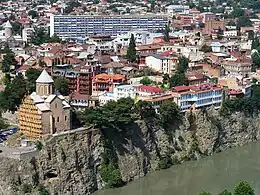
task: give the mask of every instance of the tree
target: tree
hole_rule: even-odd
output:
[[[200,51],[203,51],[205,53],[212,52],[212,50],[211,46],[209,46],[205,44],[201,47]]]
[[[47,40],[45,40],[49,43],[60,43],[63,41],[55,34]]]
[[[233,18],[237,18],[243,16],[244,16],[245,12],[243,9],[239,8],[236,8],[232,11],[231,16]]]
[[[169,73],[168,75],[167,73],[163,75],[163,84],[168,84],[170,79]]]
[[[62,95],[69,95],[68,81],[64,78],[63,77],[59,77],[55,79],[54,83],[55,89],[59,91]]]
[[[169,25],[165,25],[165,28],[163,32],[164,34],[164,41],[169,42],[170,40],[170,35],[169,37],[170,30]]]
[[[153,107],[151,102],[145,101],[140,100],[140,102],[139,100],[135,106],[135,110],[137,114],[141,116],[142,119],[147,119],[153,117],[155,117],[156,113]]]
[[[38,28],[34,28],[34,32],[32,37],[31,42],[36,45],[40,45],[48,41],[49,40],[49,36],[47,31],[42,27]]]
[[[15,57],[14,53],[10,52],[12,53],[7,53],[4,57],[2,62],[2,66],[1,68],[4,73],[9,72],[12,65],[16,65],[17,63],[16,59],[15,61]]]
[[[30,10],[28,13],[28,15],[32,17],[33,20],[35,18],[39,16],[38,15],[37,11],[33,10]]]
[[[149,85],[153,83],[153,82],[148,76],[144,76],[140,81],[141,84],[144,85]]]
[[[254,40],[254,32],[255,31],[251,30],[247,32],[248,34],[248,40]],[[253,44],[253,43],[252,42],[252,44]]]
[[[235,188],[234,191],[234,195],[255,195],[254,189],[252,188],[248,182],[244,181],[240,182]]]
[[[228,191],[226,189],[220,193],[218,194],[221,195],[232,195],[232,193]]]
[[[129,13],[130,13],[130,8],[128,7],[126,7],[126,12]]]
[[[13,28],[12,27],[14,34],[18,34],[21,35],[22,33],[22,24],[18,22],[12,22],[11,24]]]
[[[256,38],[254,38],[252,42],[252,46],[251,49],[255,49],[259,47],[260,45],[259,40],[256,36]]]
[[[177,73],[173,75],[170,80],[170,87],[180,86],[184,85],[188,85],[188,80],[185,75],[184,73]]]
[[[252,68],[253,70],[251,71],[255,71],[256,68],[260,68],[260,53],[257,51],[253,53],[251,57],[252,59],[253,64]]]
[[[177,72],[181,73],[185,73],[187,71],[188,67],[189,59],[183,56],[182,56],[178,58],[178,65]]]
[[[254,85],[252,91],[252,97],[255,98],[260,98],[260,85]]]
[[[69,5],[65,8],[64,12],[67,14],[71,13],[73,10],[73,9],[81,6],[81,2],[80,4],[77,0],[75,1],[76,0],[72,0],[68,2],[67,5]]]
[[[31,93],[35,91],[36,89],[36,81],[39,76],[40,76],[41,72],[40,70],[32,68],[31,68],[27,70],[25,74],[25,75],[27,78],[27,90]]]
[[[252,25],[252,23],[249,18],[245,16],[242,16],[238,18],[237,23],[237,28],[239,31],[241,27],[251,27]]]
[[[175,102],[168,101],[164,101],[160,106],[159,111],[160,117],[162,122],[165,127],[169,126],[176,122],[180,120],[181,116],[181,112],[179,107],[178,106]]]
[[[236,23],[232,20],[230,20],[227,24],[227,26],[236,26]]]
[[[7,85],[2,95],[1,100],[1,107],[5,110],[16,111],[20,104],[21,104],[22,100],[26,93],[27,92],[26,87],[26,82],[22,74],[20,72],[11,82],[11,83]]]
[[[129,46],[127,52],[127,58],[129,62],[134,62],[136,59],[136,48],[135,39],[133,34],[131,34],[131,36]]]

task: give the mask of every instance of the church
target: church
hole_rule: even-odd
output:
[[[53,80],[46,70],[43,70],[41,74],[36,81],[36,91],[24,98],[19,108],[18,112],[19,128],[25,139],[32,140],[38,140],[43,138],[48,135],[65,131],[71,129],[71,108],[69,104],[62,95],[56,95],[54,92],[53,85],[54,81]]]

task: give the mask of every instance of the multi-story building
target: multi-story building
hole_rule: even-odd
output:
[[[208,83],[206,84],[202,84],[198,86],[177,86],[172,89],[172,94],[176,103],[181,109],[182,111],[186,111],[190,109],[192,110],[195,109],[199,109],[205,107],[213,106],[216,108],[220,108],[221,104],[223,100],[223,91],[222,87],[221,87],[216,84]]]
[[[252,94],[252,88],[251,79],[249,78],[244,78],[243,76],[235,75],[226,75],[228,76],[220,77],[218,80],[218,84],[222,86],[223,88],[227,89],[228,95],[230,95],[231,98],[236,95],[236,97],[243,97],[250,98]]]
[[[24,28],[22,31],[22,37],[23,41],[27,43],[31,41],[32,36],[34,32],[34,28]]]
[[[53,77],[55,78],[60,77],[64,77],[68,82],[69,94],[76,93],[87,95],[91,95],[92,93],[92,81],[93,71],[91,71],[91,68],[85,69],[87,68],[83,69],[76,70],[64,69],[53,69],[52,74]]]
[[[89,36],[97,34],[101,34],[112,35],[116,36],[118,34],[126,33],[129,31],[134,30],[141,29],[145,31],[154,32],[159,29],[163,29],[168,22],[168,16],[165,15],[148,14],[144,15],[94,15],[96,16],[90,15],[50,15],[50,36],[56,35],[63,38],[77,38]]]
[[[222,65],[225,70],[226,75],[227,74],[236,75],[240,75],[246,77],[251,73],[252,65],[252,60],[243,54],[239,54],[234,52],[235,53],[231,53],[231,57],[230,58],[226,58],[221,65]]]
[[[177,64],[177,59],[179,59],[175,57],[171,57],[155,54],[151,54],[145,58],[145,62],[146,66],[147,66],[152,69],[161,73],[166,74],[172,75],[175,72]]]
[[[44,70],[43,71],[36,81],[36,92],[34,92],[30,95],[24,98],[22,103],[19,108],[19,127],[25,138],[31,140],[35,140],[43,138],[44,136],[71,129],[71,121],[70,106],[62,95],[57,95],[53,93],[53,81],[49,74]]]
[[[209,20],[205,22],[205,26],[204,31],[206,34],[210,35],[215,32],[216,32],[220,29],[224,31],[225,29],[225,24],[223,20],[221,21],[216,20],[212,19],[213,20]]]
[[[126,78],[125,75],[117,74],[113,75],[103,74],[98,74],[93,77],[93,80],[92,85],[93,83],[92,89],[92,93],[93,95],[97,95],[103,92],[112,92],[115,87],[126,82]]]

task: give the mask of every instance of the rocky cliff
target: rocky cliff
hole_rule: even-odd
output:
[[[157,119],[141,120],[136,121],[134,125],[127,127],[131,132],[127,137],[117,138],[113,145],[118,160],[117,162],[121,175],[122,181],[127,182],[144,176],[150,171],[156,170],[162,164],[171,164],[180,163],[187,160],[195,160],[204,156],[211,155],[227,148],[245,144],[259,139],[260,127],[260,119],[257,115],[251,116],[246,116],[243,112],[234,113],[227,117],[220,116],[217,110],[209,109],[186,114],[180,124],[172,126],[167,131],[159,125]],[[40,194],[39,190],[43,186],[49,190],[51,194],[64,195],[71,195],[90,194],[95,191],[104,187],[105,183],[100,176],[100,165],[102,162],[102,154],[104,151],[104,138],[101,131],[93,128],[92,130],[79,132],[71,134],[55,137],[45,142],[43,148],[39,153],[39,155],[29,159],[23,160],[0,158],[0,194],[9,195],[28,193],[31,194]]]

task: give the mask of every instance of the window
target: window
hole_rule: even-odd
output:
[[[67,116],[65,116],[65,121],[67,121]]]
[[[55,108],[57,108],[57,103],[55,103]]]
[[[57,117],[57,122],[59,122],[59,117]]]

